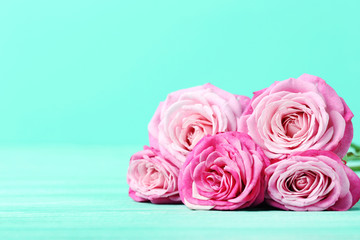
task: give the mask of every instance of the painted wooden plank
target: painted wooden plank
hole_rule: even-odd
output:
[[[360,205],[358,204],[348,212],[290,212],[275,210],[254,209],[228,212],[220,211],[195,211],[187,209],[184,205],[158,205],[135,202],[127,196],[126,171],[130,155],[141,147],[78,147],[10,147],[0,149],[0,239],[150,239],[287,239],[319,239],[360,239]]]

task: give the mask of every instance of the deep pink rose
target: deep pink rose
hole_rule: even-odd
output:
[[[179,169],[162,156],[158,151],[145,145],[144,150],[136,153],[131,157],[127,176],[127,180],[129,187],[129,196],[136,201],[140,202],[145,201],[150,201],[153,203],[170,203],[181,202],[179,198],[177,181],[178,179]]]
[[[246,134],[237,132],[227,132],[225,133],[220,133],[214,136],[206,136],[197,144],[187,157],[186,161],[180,170],[179,181],[179,190],[181,199],[186,206],[192,209],[204,209],[231,210],[243,208],[260,204],[264,199],[265,186],[264,181],[264,168],[270,163],[259,146],[255,144],[251,138]]]
[[[275,207],[286,210],[305,211],[334,210],[342,211],[350,209],[360,199],[360,178],[349,167],[345,165],[337,155],[329,151],[309,150],[310,151],[301,152],[291,155],[285,160],[280,161],[271,165],[265,169],[265,174],[267,186],[266,202]]]
[[[291,78],[281,82],[276,82],[269,87],[255,93],[247,109],[241,118],[239,131],[248,133],[263,149],[265,154],[274,161],[285,158],[290,154],[297,151],[305,151],[310,149],[331,151],[337,154],[341,158],[346,154],[350,146],[353,135],[353,128],[351,120],[353,115],[349,108],[341,97],[321,78],[306,74],[304,74],[297,79]]]
[[[242,113],[249,101],[249,97],[235,95],[220,89],[210,84],[177,91],[169,94],[164,102],[161,102],[149,124],[148,128],[149,132],[150,146],[160,150],[163,156],[169,159],[179,167],[184,163],[187,155],[202,138],[207,135],[214,135],[219,132],[236,131],[238,127],[237,123]]]

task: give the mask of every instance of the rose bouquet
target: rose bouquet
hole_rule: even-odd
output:
[[[292,78],[274,83],[267,88],[256,92],[251,99],[245,96],[231,94],[210,84],[177,91],[169,94],[165,101],[161,102],[148,126],[150,146],[132,156],[128,170],[129,196],[136,201],[150,201],[154,203],[173,203],[182,202],[191,209],[233,210],[257,206],[263,202],[276,208],[295,211],[348,210],[360,200],[360,179],[356,173],[346,165],[346,161],[359,158],[360,149],[354,145],[355,153],[348,153],[353,136],[352,118],[353,114],[343,99],[322,78],[305,74],[296,79]]]

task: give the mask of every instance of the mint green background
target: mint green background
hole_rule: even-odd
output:
[[[0,2],[0,145],[47,144],[140,145],[147,144],[147,125],[159,102],[163,100],[169,92],[210,82],[219,87],[237,94],[250,95],[253,91],[268,87],[274,80],[281,80],[307,73],[321,76],[344,98],[356,116],[353,121],[355,128],[355,141],[359,143],[360,124],[357,116],[360,112],[358,93],[360,77],[360,32],[359,1],[179,1],[14,1]]]

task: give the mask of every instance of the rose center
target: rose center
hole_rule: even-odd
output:
[[[209,169],[203,182],[206,182],[206,184],[217,197],[221,197],[225,199],[229,197],[231,198],[232,197],[242,191],[242,189],[243,185],[241,179],[240,181],[236,181],[236,180],[232,174],[232,173],[227,170],[226,171],[226,166],[213,166],[213,167]]]
[[[186,142],[189,146],[191,145],[193,140],[195,129],[194,127],[190,127],[188,133],[187,132]]]
[[[310,171],[306,173],[300,172],[296,173],[291,177],[287,179],[287,187],[290,191],[295,192],[304,191],[310,188],[314,182],[316,178],[316,175],[312,172]]]
[[[308,183],[308,179],[307,178],[303,176],[304,177],[301,177],[295,181],[295,185],[297,189],[302,189],[306,187]]]
[[[206,177],[207,183],[208,181],[209,186],[211,186],[211,188],[217,191],[220,188],[221,184],[221,178],[220,176],[213,172],[214,173],[212,173]]]
[[[301,121],[303,117],[303,113],[299,114],[298,113],[294,113],[287,116],[282,120],[282,124],[284,128],[286,136],[293,138],[295,134],[299,132],[301,130],[302,126],[302,125]]]
[[[188,125],[185,131],[186,133],[184,141],[184,147],[190,151],[193,149],[193,148],[204,136],[212,133],[212,129],[211,125],[206,122],[205,122],[201,125]]]
[[[147,187],[149,188],[162,187],[164,182],[162,174],[159,173],[155,168],[151,167],[147,168],[147,171],[142,180],[142,184]]]

